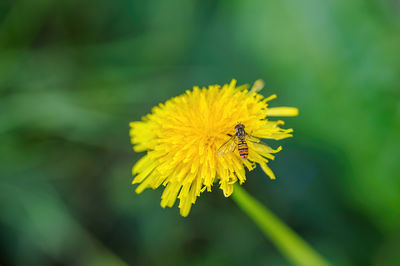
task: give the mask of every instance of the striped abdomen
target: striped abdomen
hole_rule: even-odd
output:
[[[240,156],[244,159],[247,159],[248,155],[248,148],[247,144],[245,140],[239,140],[238,144],[238,148]]]

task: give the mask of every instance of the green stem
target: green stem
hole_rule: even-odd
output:
[[[262,231],[266,237],[270,239],[282,253],[286,258],[296,265],[313,266],[326,266],[330,264],[299,236],[296,233],[283,223],[271,212],[249,194],[239,185],[235,184],[234,191],[232,198],[237,204],[253,221]]]

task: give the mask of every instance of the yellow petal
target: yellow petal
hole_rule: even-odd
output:
[[[297,116],[299,113],[298,109],[293,107],[275,107],[273,108],[269,108],[267,111],[267,116]]]
[[[266,163],[262,162],[259,162],[260,165],[262,169],[270,178],[271,179],[273,180],[276,179],[276,178],[272,170],[268,167]]]
[[[233,185],[237,182],[244,183],[246,179],[245,167],[252,171],[258,163],[264,172],[272,179],[276,178],[267,163],[281,148],[275,150],[265,145],[252,143],[250,139],[248,144],[249,156],[245,160],[240,157],[237,145],[233,151],[218,156],[217,150],[229,140],[228,136],[235,133],[235,127],[239,122],[246,126],[246,132],[257,137],[277,140],[291,137],[292,129],[282,129],[284,122],[280,120],[276,121],[270,121],[268,116],[293,116],[298,114],[298,109],[288,107],[268,108],[268,101],[275,99],[275,94],[266,98],[257,92],[264,86],[261,80],[256,81],[252,88],[248,92],[248,85],[236,86],[236,79],[231,82],[222,86],[214,85],[207,87],[196,87],[182,95],[173,98],[154,107],[151,113],[143,117],[141,121],[130,123],[130,137],[135,151],[146,151],[146,155],[136,163],[132,170],[134,178],[133,184],[139,183],[136,192],[140,193],[145,189],[152,188],[165,187],[161,197],[161,207],[172,207],[178,197],[179,201],[180,214],[185,217],[189,214],[191,207],[202,192],[211,191],[212,187],[219,181],[220,188],[227,198],[233,193]]]

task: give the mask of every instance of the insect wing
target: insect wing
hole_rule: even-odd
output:
[[[251,142],[255,149],[260,151],[264,151],[268,153],[274,153],[278,151],[280,149],[276,150],[272,149],[269,145],[262,141],[258,138],[248,134],[247,132],[246,134],[246,140],[249,142]]]
[[[231,152],[235,149],[236,145],[235,140],[234,142],[235,136],[234,134],[231,138],[222,145],[221,146],[218,150],[217,153],[218,156],[221,156],[230,152]]]
[[[244,135],[246,136],[246,140],[254,143],[257,143],[266,145],[265,143],[258,138],[251,135],[247,133]]]

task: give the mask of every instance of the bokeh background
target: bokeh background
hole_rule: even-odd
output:
[[[294,127],[295,138],[269,143],[274,147],[282,144],[284,148],[270,165],[279,179],[271,181],[258,169],[250,173],[244,188],[273,211],[317,250],[335,265],[400,265],[400,2],[392,0],[267,1],[153,0],[144,1],[122,0],[0,0],[0,265],[290,265],[287,261],[230,199],[225,199],[218,188],[201,196],[187,218],[180,218],[178,208],[163,209],[159,206],[161,189],[137,195],[131,183],[131,167],[142,154],[134,154],[128,134],[130,121],[138,120],[155,105],[181,93],[195,85],[222,84],[236,78],[239,84],[250,83],[259,78],[266,80],[264,95],[279,94],[272,106],[297,106],[301,116],[285,119],[287,127]]]

